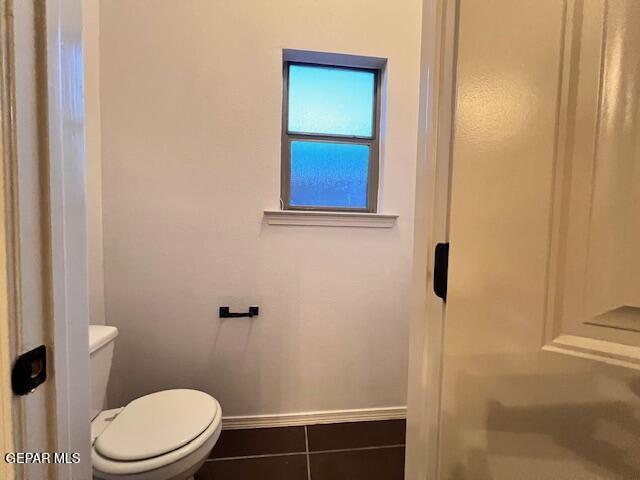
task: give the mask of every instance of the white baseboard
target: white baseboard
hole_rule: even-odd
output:
[[[333,423],[402,419],[406,418],[407,407],[388,407],[384,408],[376,408],[324,411],[248,416],[233,416],[223,417],[222,421],[224,430],[240,429],[245,428],[257,428],[291,426]]]

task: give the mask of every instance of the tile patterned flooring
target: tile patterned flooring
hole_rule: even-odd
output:
[[[403,419],[383,421],[343,423],[303,426],[234,430],[224,430],[208,460],[195,476],[195,480],[368,480],[404,480],[404,451],[406,423]]]

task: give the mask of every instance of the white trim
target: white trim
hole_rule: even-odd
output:
[[[269,225],[324,226],[347,227],[392,228],[394,225],[399,215],[352,212],[333,212],[317,211],[295,210],[264,210],[264,217]]]
[[[90,447],[90,423],[88,327],[89,315],[86,222],[86,170],[84,150],[83,76],[82,25],[81,0],[46,0],[48,114],[49,190],[51,241],[51,270],[53,310],[53,355],[55,372],[57,451],[79,453],[82,461],[76,464],[62,464],[57,466],[57,480],[85,479],[91,477]]]
[[[341,410],[320,411],[269,415],[243,416],[235,416],[223,417],[223,430],[228,430],[248,428],[259,428],[336,423],[401,419],[406,418],[406,407],[388,407],[384,408],[376,408]]]
[[[0,391],[0,452],[14,452],[20,444],[20,422],[15,421],[21,416],[22,411],[8,386],[11,382],[12,349],[17,341],[16,329],[20,320],[16,314],[17,298],[16,282],[19,272],[16,266],[19,261],[17,229],[16,173],[15,128],[14,117],[10,113],[15,107],[14,85],[15,77],[13,61],[13,32],[11,11],[6,1],[0,0],[0,41],[0,64],[5,66],[0,72],[0,265],[0,383],[3,387]],[[0,465],[0,478],[17,478],[15,465],[2,461]]]
[[[576,356],[582,358],[595,360],[613,365],[640,370],[640,347],[622,344],[585,337],[570,335],[560,335],[544,346],[542,350]]]
[[[456,16],[458,3],[445,0],[423,0],[421,78],[416,183],[414,238],[414,273],[412,281],[410,342],[409,348],[408,409],[405,472],[405,478],[413,480],[439,479],[438,470],[441,405],[442,360],[445,310],[443,302],[433,294],[433,251],[436,243],[448,241],[449,194],[451,169],[451,141],[453,130]]]
[[[387,58],[347,54],[290,49],[283,49],[283,61],[291,62],[312,63],[326,65],[351,67],[375,69],[381,69],[385,67],[387,63]]]

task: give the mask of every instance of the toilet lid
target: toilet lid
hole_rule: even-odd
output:
[[[147,459],[164,454],[184,446],[202,433],[212,422],[217,412],[218,407],[215,399],[208,394],[195,390],[178,389],[162,391],[144,396],[129,403],[96,440],[95,448],[101,455],[115,460],[130,461]]]

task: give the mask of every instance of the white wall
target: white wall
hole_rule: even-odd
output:
[[[115,406],[154,390],[183,386],[204,389],[219,398],[227,415],[245,415],[405,405],[409,322],[408,293],[411,278],[419,80],[421,1],[413,0],[234,1],[102,0],[100,16],[101,53],[100,60],[106,320],[120,329],[110,387],[110,403]],[[268,226],[263,220],[263,209],[279,207],[282,62],[282,48],[328,51],[389,58],[381,184],[382,212],[401,215],[394,229]],[[262,310],[258,319],[217,319],[218,306],[228,304],[239,310],[258,303]]]
[[[87,173],[87,198],[88,216],[87,220],[88,240],[88,255],[90,310],[90,324],[105,324],[103,250],[102,191],[101,134],[99,68],[100,64],[99,23],[99,0],[82,0],[83,28],[84,77],[85,97],[85,153]]]

